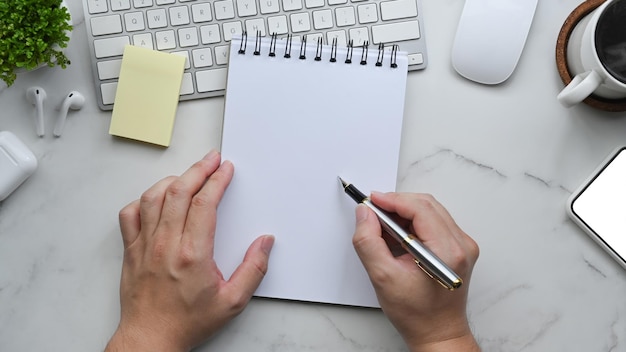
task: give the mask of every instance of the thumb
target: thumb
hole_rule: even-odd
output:
[[[234,286],[232,290],[247,297],[251,297],[259,286],[268,269],[269,256],[275,240],[274,236],[270,235],[265,235],[259,237],[251,244],[246,253],[242,262],[234,272],[228,282]]]
[[[371,274],[372,269],[393,265],[393,256],[382,236],[382,230],[379,222],[375,214],[363,204],[359,204],[356,208],[356,226],[355,233],[353,237],[353,245],[366,270]]]

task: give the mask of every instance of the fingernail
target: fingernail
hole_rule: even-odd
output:
[[[203,157],[203,160],[211,160],[218,156],[219,153],[215,150],[211,150],[210,152]]]
[[[384,193],[376,191],[372,191],[371,194],[373,196],[379,197],[384,195]]]
[[[359,204],[356,208],[356,222],[358,223],[362,222],[366,220],[369,214],[369,209],[363,204]]]
[[[269,255],[273,246],[275,241],[275,237],[272,235],[265,235],[261,243],[261,248],[263,252],[267,255]]]

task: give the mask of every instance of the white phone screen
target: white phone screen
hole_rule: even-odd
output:
[[[572,213],[591,231],[590,235],[594,235],[606,245],[610,251],[619,256],[622,260],[626,260],[626,148],[622,148],[600,170],[573,200],[571,206]]]

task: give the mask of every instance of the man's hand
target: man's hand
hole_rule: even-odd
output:
[[[394,257],[385,242],[381,227],[375,214],[364,205],[358,205],[356,212],[357,223],[353,244],[373,284],[380,304],[384,312],[399,332],[412,351],[478,351],[479,349],[470,330],[466,315],[466,303],[471,272],[479,254],[479,249],[476,243],[459,228],[445,208],[431,196],[423,194],[393,193],[373,193],[371,199],[377,206],[406,220],[409,230],[464,280],[462,287],[454,291],[448,291],[422,271],[408,253]]]
[[[251,244],[241,264],[228,281],[224,279],[213,258],[217,206],[232,178],[234,170],[232,163],[227,161],[222,164],[219,153],[213,151],[196,163],[181,176],[165,178],[146,191],[140,199],[130,204],[119,212],[120,224],[125,249],[120,290],[121,318],[118,328],[107,347],[107,351],[187,351],[205,340],[243,310],[267,271],[270,251],[274,242],[273,236],[261,236]]]

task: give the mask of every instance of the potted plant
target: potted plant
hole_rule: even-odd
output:
[[[65,68],[70,62],[62,50],[67,46],[72,28],[70,13],[63,0],[2,0],[0,4],[0,77],[9,87],[13,84],[18,72],[34,69],[46,65],[52,67],[56,65]]]

